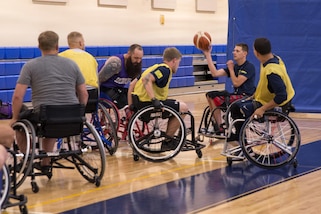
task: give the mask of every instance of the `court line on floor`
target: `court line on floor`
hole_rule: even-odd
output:
[[[207,162],[210,162],[210,160],[204,160],[200,159],[200,162],[190,165],[188,165],[168,170],[161,171],[156,173],[152,173],[144,176],[139,176],[139,177],[128,180],[126,180],[119,182],[107,185],[101,186],[97,188],[92,189],[77,193],[49,200],[32,204],[28,204],[28,209],[37,208],[37,207],[47,205],[66,200],[66,199],[70,199],[74,198],[88,194],[100,191],[109,189],[119,185],[128,184],[134,181],[137,181],[147,179],[161,175],[167,174],[169,173],[176,172],[192,168],[198,166],[200,166]],[[101,201],[108,200],[106,199],[102,199]]]

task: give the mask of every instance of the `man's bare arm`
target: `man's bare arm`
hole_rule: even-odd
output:
[[[105,64],[101,70],[100,69],[99,76],[99,82],[101,83],[106,81],[114,75],[120,72],[121,68],[121,61],[119,57],[113,56],[109,58],[108,59],[105,63]]]

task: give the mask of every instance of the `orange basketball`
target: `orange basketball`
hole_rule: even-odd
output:
[[[203,50],[208,50],[211,44],[211,37],[209,33],[208,32],[200,31],[198,32],[194,35],[194,36],[193,40],[194,44],[198,49]]]

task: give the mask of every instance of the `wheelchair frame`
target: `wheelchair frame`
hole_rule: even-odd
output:
[[[150,105],[138,110],[130,119],[128,127],[128,136],[129,142],[133,150],[133,157],[136,162],[141,157],[146,160],[154,162],[162,162],[170,159],[176,156],[181,151],[186,151],[195,150],[199,158],[203,157],[201,149],[206,147],[196,141],[194,129],[194,118],[190,112],[181,114],[184,116],[190,117],[190,125],[192,126],[186,128],[186,125],[179,112],[168,106],[163,106],[162,109],[156,109]],[[179,126],[173,137],[166,134],[168,122],[168,120],[177,119]]]
[[[19,187],[28,175],[31,177],[32,192],[38,192],[39,188],[35,180],[35,176],[47,176],[50,180],[52,176],[52,169],[57,168],[72,169],[76,168],[83,177],[88,181],[95,184],[98,187],[105,172],[106,160],[104,148],[101,138],[94,126],[85,120],[84,113],[84,106],[82,111],[80,105],[69,105],[65,106],[44,106],[44,112],[39,114],[45,119],[37,123],[37,132],[29,120],[22,120],[18,121],[13,125],[14,129],[23,131],[26,134],[28,146],[25,152],[20,151],[16,142],[14,146],[16,156],[21,156],[19,163],[18,163],[20,170],[18,170],[21,175],[18,181]],[[46,152],[41,149],[41,139],[44,137],[62,139],[62,145],[54,152]],[[35,167],[34,162],[35,159],[40,159],[50,157],[51,161],[50,169],[47,173],[41,172],[34,172]],[[71,162],[74,166],[67,165]]]
[[[236,101],[235,101],[226,108],[220,107],[215,108],[211,113],[209,107],[205,108],[199,128],[197,138],[203,141],[204,137],[225,139],[225,142],[221,154],[226,157],[228,165],[231,165],[233,161],[243,161],[245,158],[252,163],[263,168],[277,168],[289,163],[293,163],[293,167],[297,167],[296,155],[299,149],[301,141],[300,131],[294,121],[286,114],[274,109],[275,110],[266,111],[261,119],[257,119],[252,117],[245,119],[239,119],[233,120],[230,116],[231,107]],[[204,132],[203,130],[206,129],[215,122],[211,122],[211,119],[214,113],[213,112],[219,110],[224,112],[223,119],[225,124],[224,127],[224,136]],[[240,131],[239,141],[240,141],[239,145],[231,146],[227,139],[230,138],[234,130],[234,124],[238,123],[242,121],[243,125]],[[205,129],[201,127],[205,125]]]
[[[19,206],[19,209],[21,213],[25,214],[29,213],[26,205],[27,201],[27,197],[26,196],[22,194],[18,195],[17,192],[17,182],[16,176],[17,158],[15,155],[14,151],[10,150],[8,150],[9,156],[8,160],[7,160],[5,165],[3,167],[1,172],[2,186],[0,197],[0,209],[4,209],[15,206]]]

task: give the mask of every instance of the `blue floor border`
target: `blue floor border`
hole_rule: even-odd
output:
[[[266,170],[253,165],[246,161],[237,163],[234,163],[230,166],[199,174],[160,185],[100,202],[64,212],[64,214],[89,213],[137,214],[161,214],[165,213],[170,214],[180,214],[193,212],[220,204],[225,202],[230,201],[263,189],[312,172],[321,169],[321,140],[301,146],[297,156],[298,165],[295,169],[292,164],[276,169]]]

